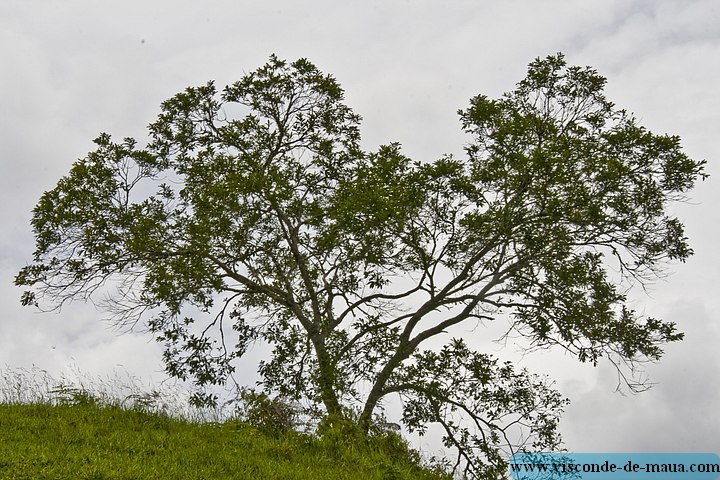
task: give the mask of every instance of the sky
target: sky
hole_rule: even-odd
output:
[[[89,375],[106,375],[119,369],[151,383],[164,379],[160,346],[144,334],[122,334],[101,321],[102,314],[89,304],[73,304],[58,313],[40,313],[19,303],[21,290],[13,285],[13,277],[31,258],[34,246],[30,222],[33,207],[43,192],[52,188],[76,160],[86,155],[99,132],[145,140],[145,127],[155,119],[161,102],[187,87],[215,80],[220,87],[263,65],[272,53],[289,60],[305,57],[338,80],[346,91],[346,103],[362,116],[363,145],[370,151],[387,142],[401,142],[405,155],[429,162],[446,153],[461,155],[465,141],[456,112],[478,93],[496,98],[524,77],[529,61],[562,51],[570,64],[590,65],[608,78],[607,97],[655,133],[679,134],[686,152],[695,159],[706,159],[710,178],[696,187],[687,203],[672,207],[684,222],[695,255],[685,263],[669,265],[670,276],[632,297],[636,308],[647,315],[677,322],[687,339],[667,347],[662,361],[645,369],[655,387],[639,395],[616,393],[617,377],[611,365],[587,366],[556,351],[526,357],[524,366],[557,379],[557,388],[572,401],[560,423],[567,449],[578,452],[720,452],[720,321],[720,251],[715,244],[720,232],[720,167],[720,88],[720,5],[714,0],[633,0],[379,1],[198,1],[168,0],[78,1],[2,0],[0,12],[0,368],[38,368],[56,375],[73,368]]]

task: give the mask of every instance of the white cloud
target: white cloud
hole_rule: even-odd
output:
[[[699,299],[675,302],[663,318],[676,318],[686,333],[686,341],[666,346],[665,355],[659,363],[647,366],[646,370],[655,386],[648,391],[635,395],[623,395],[614,391],[616,376],[614,370],[607,365],[601,366],[595,386],[576,396],[564,419],[567,440],[577,451],[588,452],[619,451],[628,452],[712,452],[720,450],[720,441],[715,433],[720,430],[720,419],[713,413],[720,402],[720,388],[716,381],[720,365],[716,352],[720,339],[720,328],[715,321],[720,310]]]

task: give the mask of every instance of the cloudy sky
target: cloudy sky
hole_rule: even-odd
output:
[[[529,61],[561,50],[571,64],[592,65],[610,80],[607,89],[610,100],[632,112],[653,132],[679,134],[688,155],[707,160],[711,177],[692,192],[692,202],[677,207],[696,253],[687,263],[670,267],[675,274],[635,297],[640,312],[677,322],[686,333],[686,341],[668,347],[663,361],[646,369],[656,387],[640,396],[614,393],[617,382],[612,368],[582,366],[558,353],[531,356],[525,363],[536,372],[554,375],[561,391],[573,401],[561,423],[568,449],[581,452],[634,452],[647,451],[720,452],[720,329],[719,316],[720,252],[715,243],[720,233],[719,145],[720,119],[720,6],[716,0],[521,0],[487,1],[480,0],[288,1],[77,1],[3,0],[0,4],[0,310],[0,368],[41,368],[55,374],[74,368],[95,376],[121,368],[140,378],[157,381],[163,378],[159,347],[145,335],[120,335],[98,320],[101,314],[90,305],[75,304],[58,314],[42,314],[19,306],[20,290],[11,284],[16,271],[32,258],[33,238],[28,222],[37,199],[93,147],[91,141],[100,131],[143,139],[146,127],[158,113],[160,102],[188,86],[202,84],[213,78],[221,87],[263,64],[272,52],[285,59],[308,58],[322,70],[335,76],[346,90],[347,103],[363,117],[364,145],[368,150],[393,140],[402,143],[407,156],[430,161],[445,153],[461,154],[464,138],[455,112],[477,93],[496,97],[522,79]]]

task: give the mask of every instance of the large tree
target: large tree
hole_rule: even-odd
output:
[[[606,80],[591,68],[569,67],[561,54],[534,61],[514,90],[495,100],[479,95],[459,115],[469,139],[465,157],[415,161],[404,156],[395,142],[365,153],[359,143],[359,116],[343,103],[343,89],[304,58],[290,64],[272,56],[266,65],[219,91],[213,83],[183,91],[162,104],[160,117],[149,126],[150,141],[141,148],[131,137],[115,143],[107,133],[96,138],[97,149],[82,159],[36,204],[32,222],[36,239],[34,262],[20,270],[15,283],[30,287],[21,302],[58,308],[70,299],[95,299],[122,325],[144,324],[165,346],[167,373],[205,386],[224,382],[250,345],[259,340],[270,346],[268,358],[259,365],[263,388],[272,393],[317,404],[330,418],[346,417],[367,430],[385,399],[400,396],[405,426],[422,431],[431,423],[440,424],[468,474],[480,477],[504,471],[507,454],[517,449],[554,449],[558,444],[557,422],[565,401],[546,380],[471,347],[485,337],[481,326],[503,321],[525,348],[561,347],[581,361],[596,363],[604,356],[620,367],[660,358],[662,344],[682,339],[674,323],[640,316],[626,304],[627,290],[656,278],[668,260],[685,260],[691,253],[680,221],[668,214],[668,204],[681,198],[703,174],[703,164],[683,154],[678,136],[654,135],[603,96]]]

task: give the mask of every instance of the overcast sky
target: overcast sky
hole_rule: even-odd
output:
[[[568,449],[579,452],[720,452],[720,299],[720,250],[715,243],[720,231],[720,168],[720,5],[717,0],[449,1],[203,1],[65,1],[3,0],[0,4],[0,306],[0,367],[39,367],[55,374],[74,367],[91,375],[106,375],[119,365],[133,375],[155,381],[163,378],[159,346],[145,335],[119,335],[97,319],[102,315],[90,305],[74,305],[58,314],[43,314],[19,306],[20,290],[12,285],[13,276],[32,257],[33,239],[29,223],[36,200],[93,147],[91,141],[100,131],[144,140],[145,128],[158,114],[160,102],[188,86],[200,85],[213,78],[220,87],[261,66],[272,53],[291,60],[304,56],[341,82],[349,105],[363,117],[363,143],[368,150],[393,140],[402,143],[406,154],[419,160],[433,160],[445,153],[461,154],[464,140],[456,113],[474,95],[498,96],[523,78],[530,60],[562,51],[571,64],[591,65],[608,78],[607,96],[618,105],[634,113],[651,131],[681,135],[686,152],[696,159],[707,159],[711,178],[693,190],[691,203],[677,207],[696,254],[687,263],[670,266],[674,274],[645,294],[636,294],[636,308],[646,314],[677,322],[686,335],[686,341],[668,347],[663,361],[646,369],[656,387],[640,395],[615,394],[616,378],[608,364],[592,369],[558,353],[531,356],[526,363],[533,371],[557,377],[559,389],[572,401],[561,424]]]

